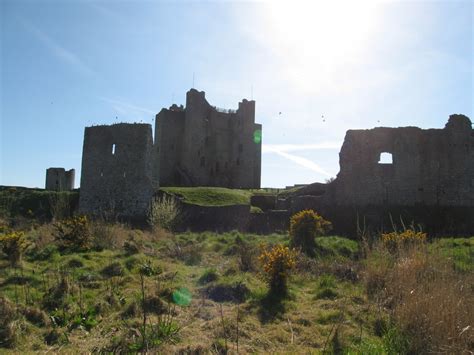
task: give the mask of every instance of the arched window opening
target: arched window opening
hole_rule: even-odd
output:
[[[382,152],[380,155],[379,162],[377,163],[382,164],[393,164],[392,154],[387,152]]]
[[[114,143],[112,146],[112,155],[115,155],[115,150],[116,146]]]

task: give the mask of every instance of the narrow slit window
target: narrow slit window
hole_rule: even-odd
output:
[[[116,146],[114,143],[112,146],[112,155],[115,155],[115,150]]]
[[[377,163],[382,164],[393,164],[392,154],[387,152],[382,152],[380,155],[379,162]]]

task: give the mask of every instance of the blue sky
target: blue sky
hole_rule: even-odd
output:
[[[256,120],[263,125],[262,186],[273,187],[321,181],[336,175],[339,170],[338,153],[347,130],[385,126],[418,126],[424,128],[443,128],[451,113],[464,113],[473,119],[473,23],[474,1],[393,1],[389,2],[281,1],[264,2],[192,1],[87,1],[75,0],[53,1],[1,0],[1,104],[0,184],[43,187],[46,167],[76,168],[76,187],[79,181],[84,127],[94,124],[108,124],[116,122],[153,122],[154,114],[173,103],[184,104],[186,91],[193,85],[193,72],[197,89],[205,91],[210,104],[226,108],[236,108],[240,99],[253,97],[256,101]]]

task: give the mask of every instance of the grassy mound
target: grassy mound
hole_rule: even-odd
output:
[[[250,204],[250,198],[252,194],[250,191],[246,190],[232,189],[217,187],[166,187],[161,189],[162,191],[182,197],[185,203],[194,204],[204,206],[224,206],[241,204],[248,205]]]

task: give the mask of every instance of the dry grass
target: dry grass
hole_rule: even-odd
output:
[[[384,247],[371,252],[368,257],[365,273],[365,281],[368,294],[389,311],[396,325],[407,339],[407,351],[411,353],[468,353],[474,351],[474,279],[473,275],[460,273],[456,271],[450,262],[438,255],[427,252],[425,246],[418,246],[396,256],[391,255]]]

